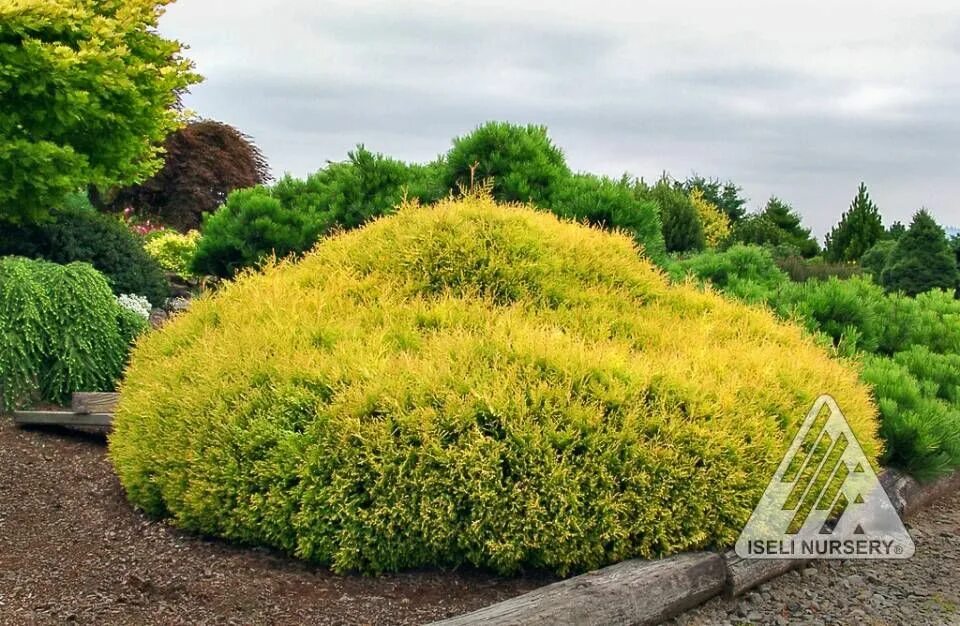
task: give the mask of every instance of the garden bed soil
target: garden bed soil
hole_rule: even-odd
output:
[[[542,576],[505,579],[471,569],[418,571],[377,577],[341,576],[263,549],[235,546],[186,534],[131,509],[107,459],[104,434],[54,428],[20,429],[5,415],[0,418],[0,581],[0,624],[135,624],[152,623],[175,624],[418,624],[468,612],[526,592],[552,581]]]
[[[104,434],[56,428],[19,429],[5,416],[0,419],[0,466],[5,471],[0,486],[0,624],[60,624],[66,622],[92,624],[418,624],[462,614],[519,595],[553,581],[545,576],[504,579],[471,569],[421,571],[375,577],[341,576],[263,549],[238,546],[193,536],[141,515],[129,506],[107,459]],[[955,491],[909,520],[918,555],[906,561],[822,562],[770,582],[738,599],[717,598],[679,618],[673,623],[694,626],[749,623],[786,624],[883,623],[911,625],[960,623],[960,493]]]

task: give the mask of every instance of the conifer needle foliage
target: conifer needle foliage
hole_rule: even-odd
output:
[[[15,257],[0,258],[0,409],[10,409],[35,401],[65,403],[74,391],[111,391],[121,373],[131,341],[148,327],[146,321],[118,304],[104,276],[85,263],[58,264]]]
[[[423,208],[409,205],[362,228],[327,238],[298,262],[272,264],[259,273],[248,272],[138,343],[124,382],[109,453],[131,502],[186,529],[247,543],[268,545],[335,569],[374,572],[467,563],[504,572],[540,567],[563,574],[622,560],[732,544],[816,397],[834,394],[871,459],[880,454],[873,402],[856,369],[832,358],[798,327],[777,321],[771,313],[687,285],[671,286],[627,235],[603,232],[524,206],[499,204],[480,194]]]

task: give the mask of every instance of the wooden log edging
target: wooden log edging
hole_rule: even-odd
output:
[[[921,484],[911,477],[895,470],[888,469],[882,472],[879,478],[893,505],[901,516],[907,517],[926,507],[932,502],[960,489],[960,471],[955,471],[927,484]]]
[[[96,427],[110,427],[112,422],[112,414],[100,413],[78,413],[71,411],[15,411],[12,415],[15,424],[25,426],[73,426]]]
[[[434,626],[462,626],[470,624],[482,624],[490,626],[514,626],[526,624],[593,626],[607,625],[616,626],[656,624],[697,606],[718,595],[738,596],[759,585],[810,562],[806,560],[741,559],[731,550],[720,554],[708,552],[687,553],[655,561],[631,560],[561,581],[473,612],[434,623]],[[898,512],[905,517],[913,514],[939,498],[960,489],[960,471],[956,471],[924,486],[908,475],[889,469],[880,473],[880,481]]]
[[[119,401],[119,394],[114,392],[73,392],[70,410],[37,410],[13,411],[12,414],[15,424],[25,426],[60,426],[73,427],[78,426],[87,427],[110,428],[112,424],[113,414]]]
[[[459,626],[469,624],[494,624],[502,626],[574,624],[581,625],[632,624],[654,624],[702,603],[722,592],[726,579],[726,570],[723,558],[715,553],[701,552],[684,554],[657,561],[631,560],[555,583],[471,613],[436,623],[446,626]]]

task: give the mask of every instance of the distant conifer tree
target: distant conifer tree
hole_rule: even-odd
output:
[[[920,210],[914,217],[910,226],[900,239],[891,253],[881,276],[881,282],[888,291],[901,291],[911,296],[937,288],[954,290],[958,282],[956,253],[952,248],[943,229],[936,223],[926,210]]]
[[[879,212],[876,206],[871,200],[865,184],[861,182],[857,194],[848,211],[844,213],[840,221],[826,237],[826,257],[833,262],[845,261],[850,262],[857,261],[884,236],[885,232]]]

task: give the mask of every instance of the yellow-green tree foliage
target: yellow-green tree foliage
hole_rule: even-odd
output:
[[[184,90],[198,79],[188,61],[182,57],[180,43],[162,38],[155,30],[162,11],[173,0],[0,0],[0,218],[16,221],[36,219],[61,202],[67,194],[92,183],[102,189],[138,182],[155,172],[162,163],[159,146],[178,123],[177,105]]]
[[[729,217],[705,198],[703,190],[695,187],[690,193],[690,199],[696,209],[704,230],[705,241],[708,248],[715,248],[730,235],[731,227]]]
[[[158,265],[165,271],[170,272],[181,277],[191,277],[190,265],[194,256],[201,237],[199,231],[192,230],[184,234],[174,231],[165,231],[149,237],[143,246],[146,252],[157,261]]]
[[[466,563],[508,572],[531,566],[566,574],[616,561],[733,543],[812,403],[822,392],[835,395],[872,460],[880,451],[874,405],[854,366],[833,359],[798,327],[776,321],[772,314],[687,285],[671,287],[625,235],[607,233],[534,210],[474,197],[423,208],[408,206],[361,229],[327,238],[298,263],[285,262],[242,276],[138,344],[126,374],[109,453],[131,501],[153,515],[169,516],[180,527],[247,543],[266,544],[339,570],[375,571]]]

